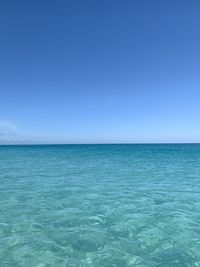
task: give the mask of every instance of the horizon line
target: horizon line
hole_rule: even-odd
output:
[[[110,142],[108,143],[3,143],[5,144],[1,143],[0,142],[0,146],[29,146],[33,145],[34,146],[41,145],[45,146],[52,145],[169,145],[194,144],[200,144],[200,142],[112,142],[114,143]]]

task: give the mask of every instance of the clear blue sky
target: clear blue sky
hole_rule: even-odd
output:
[[[37,0],[33,1],[9,0],[0,2],[0,138],[0,142],[53,142],[57,143],[148,142],[200,142],[200,0],[168,0],[129,0],[125,1],[111,0]]]

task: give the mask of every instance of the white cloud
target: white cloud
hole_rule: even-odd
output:
[[[48,138],[44,137],[40,135],[34,134],[30,134],[21,130],[13,123],[9,121],[1,120],[0,121],[0,144],[27,144],[44,143],[48,143]]]
[[[17,129],[16,125],[13,124],[13,123],[6,121],[0,121],[0,130],[3,131],[9,130],[14,131]]]
[[[22,140],[22,136],[18,133],[17,128],[17,126],[10,122],[6,121],[0,121],[0,143],[4,143],[17,142]]]

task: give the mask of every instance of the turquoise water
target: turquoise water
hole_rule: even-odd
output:
[[[17,266],[40,267],[48,266],[87,267],[109,267],[144,266],[148,267],[161,266],[200,266],[200,145],[191,145],[63,145],[41,146],[0,146],[0,266]]]

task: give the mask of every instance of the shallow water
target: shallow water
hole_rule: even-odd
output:
[[[112,267],[141,266],[150,267],[181,266],[200,266],[200,145],[191,145],[63,145],[41,146],[0,146],[0,266],[18,267],[22,266],[35,267],[53,266],[82,267]]]

